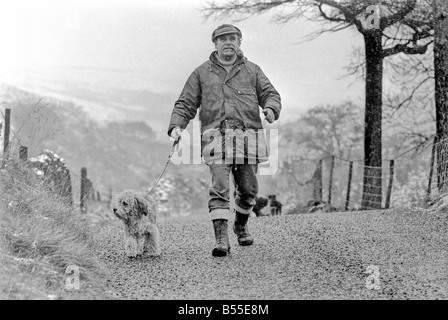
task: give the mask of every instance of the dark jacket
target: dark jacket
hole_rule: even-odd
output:
[[[184,130],[190,121],[195,117],[199,108],[199,119],[201,123],[201,149],[205,161],[214,160],[220,157],[220,152],[216,152],[219,146],[213,146],[215,152],[209,153],[210,143],[216,141],[216,134],[221,133],[226,120],[232,124],[232,129],[236,129],[244,136],[256,136],[257,142],[257,150],[250,147],[244,152],[245,158],[255,158],[261,162],[267,160],[266,146],[263,132],[257,131],[263,128],[259,108],[271,108],[277,120],[281,109],[281,102],[279,94],[262,71],[259,66],[249,61],[243,56],[238,56],[234,66],[229,72],[220,64],[213,51],[209,60],[200,66],[191,74],[174,106],[168,130],[169,136],[172,129],[177,126]],[[237,142],[237,148],[241,147]],[[213,135],[214,139],[210,139]]]

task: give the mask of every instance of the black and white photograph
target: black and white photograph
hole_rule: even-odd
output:
[[[0,300],[146,300],[144,307],[174,318],[279,317],[282,312],[296,312],[301,300],[448,300],[448,0],[19,0],[0,2],[0,260]]]

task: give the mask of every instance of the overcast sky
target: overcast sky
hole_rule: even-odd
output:
[[[220,24],[231,21],[204,20],[200,8],[206,3],[201,0],[178,0],[146,1],[140,0],[40,1],[1,1],[0,5],[0,36],[3,48],[0,53],[0,78],[22,69],[49,70],[53,68],[110,68],[131,71],[141,75],[141,81],[135,85],[141,89],[146,88],[158,92],[179,93],[190,73],[207,58],[214,47],[210,39],[213,29]],[[285,114],[290,115],[298,114],[315,105],[336,103],[350,99],[362,106],[365,85],[359,82],[349,88],[354,78],[340,79],[347,72],[343,69],[349,62],[354,48],[362,46],[362,38],[356,31],[352,30],[326,35],[309,42],[303,42],[304,36],[321,27],[318,23],[301,20],[297,20],[284,25],[272,21],[272,14],[257,16],[242,22],[234,22],[243,32],[242,50],[248,58],[259,65],[280,93],[284,103]],[[55,73],[55,81],[62,80],[56,77],[64,77]]]

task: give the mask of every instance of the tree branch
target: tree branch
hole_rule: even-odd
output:
[[[385,49],[382,52],[382,57],[384,58],[400,53],[411,54],[409,55],[418,54],[425,54],[429,45],[433,42],[431,41],[427,43],[428,44],[417,46],[409,47],[410,42],[409,42],[405,44],[398,44],[391,48]]]
[[[364,34],[365,30],[360,20],[357,19],[357,15],[360,14],[349,10],[348,6],[344,6],[337,2],[332,0],[319,0],[317,1],[321,4],[319,6],[323,4],[334,8],[339,10],[345,17],[345,22],[349,24],[350,25],[355,25],[360,33]]]
[[[203,12],[206,19],[210,17],[215,14],[219,13],[223,16],[229,16],[234,13],[249,14],[260,14],[269,10],[275,7],[282,6],[291,3],[295,2],[297,0],[288,0],[266,1],[261,2],[257,1],[247,0],[242,1],[236,0],[231,0],[222,5],[218,5],[215,1],[208,1],[204,7],[200,10]]]
[[[429,81],[433,78],[427,77],[421,81],[411,92],[409,96],[399,103],[397,106],[393,107],[394,109],[393,113],[391,114],[393,115],[403,106],[406,104],[408,104],[413,100],[414,96],[419,89],[421,87],[428,81]]]
[[[380,29],[383,30],[392,25],[404,19],[407,15],[413,11],[416,6],[417,0],[407,0],[405,5],[404,5],[403,9],[392,15],[388,17],[381,18],[380,21]]]
[[[347,8],[349,7],[344,6],[337,2],[332,0],[318,0],[318,1],[320,4],[324,4],[337,9],[342,13],[343,13],[347,20],[351,20],[356,16]]]
[[[319,3],[318,6],[319,11],[322,17],[327,20],[329,21],[336,22],[348,22],[344,19],[333,17],[331,17],[326,14],[322,8],[323,4],[324,3]]]

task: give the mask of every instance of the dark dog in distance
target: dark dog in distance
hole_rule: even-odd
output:
[[[271,215],[281,215],[282,211],[282,203],[276,199],[276,195],[268,195],[268,197],[271,209]]]
[[[252,210],[255,214],[258,217],[262,216],[261,210],[267,206],[269,201],[268,200],[267,198],[261,197],[256,197],[255,200],[256,204],[254,206]]]
[[[259,217],[265,215],[281,215],[282,203],[276,199],[276,195],[268,195],[268,198],[262,197],[257,197],[255,200],[256,204],[254,206],[252,210],[258,218]],[[264,214],[262,213],[262,209],[263,209],[269,205],[270,209],[268,214]]]

